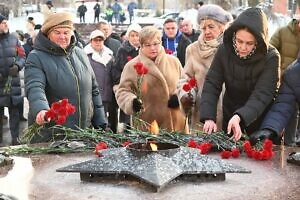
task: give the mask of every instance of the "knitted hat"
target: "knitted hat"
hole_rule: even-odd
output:
[[[105,37],[103,32],[97,29],[97,30],[92,31],[90,35],[90,38],[89,39],[91,40],[98,37],[102,37],[103,40],[105,40]]]
[[[0,22],[1,24],[3,20],[7,20],[8,19],[4,16],[0,14]]]
[[[233,21],[233,18],[231,14],[223,9],[223,8],[217,5],[212,4],[208,4],[200,7],[198,11],[198,24],[200,24],[201,20],[208,19],[210,19],[215,20],[223,24],[227,24],[229,22]]]
[[[73,30],[73,17],[71,13],[65,12],[61,12],[59,13],[54,13],[49,16],[44,22],[41,28],[41,30],[44,34],[48,35],[53,29],[58,28],[69,28]]]
[[[130,32],[133,31],[137,32],[138,34],[140,32],[142,28],[141,27],[139,24],[131,24],[128,28],[126,34],[127,38],[128,37]]]

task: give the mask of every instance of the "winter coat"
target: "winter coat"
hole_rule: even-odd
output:
[[[174,52],[173,55],[177,56],[180,61],[181,65],[183,66],[185,65],[185,61],[186,51],[187,46],[191,44],[191,41],[184,35],[180,32],[178,30],[178,32],[175,38],[173,39],[169,39],[164,32],[164,35],[163,33],[162,44],[166,50],[167,49],[171,50]],[[172,46],[176,49],[174,49],[170,46]],[[174,44],[171,44],[172,43]]]
[[[78,12],[80,16],[84,16],[87,11],[87,7],[84,5],[80,5],[77,10],[77,12]]]
[[[278,95],[273,105],[263,121],[261,128],[264,129],[269,129],[275,131],[279,135],[282,131],[287,125],[290,120],[289,119],[295,114],[296,110],[296,104],[300,105],[300,83],[299,79],[300,75],[300,57],[298,60],[287,68],[283,75],[282,83],[281,84]]]
[[[101,52],[97,52],[93,50],[90,44],[88,44],[84,49],[84,50],[87,54],[91,65],[94,71],[98,85],[98,86],[101,96],[103,102],[110,102],[112,101],[113,93],[112,73],[113,61],[113,53],[111,50],[104,46],[104,48]]]
[[[293,19],[288,25],[280,28],[273,34],[270,40],[270,44],[271,44],[280,52],[281,58],[281,74],[284,74],[283,73],[292,62],[296,60],[298,53],[300,49],[299,47],[300,45],[300,33],[296,30],[296,26],[298,26],[297,20]]]
[[[113,51],[113,56],[115,57],[120,46],[121,46],[121,42],[115,39],[110,36],[111,37],[106,38],[105,42],[104,40],[104,45]]]
[[[22,102],[23,97],[21,95],[20,77],[18,73],[16,76],[9,76],[9,70],[13,65],[17,65],[20,72],[23,68],[25,63],[25,54],[24,50],[21,45],[21,44],[15,35],[8,33],[6,34],[0,34],[0,107],[7,107],[11,105],[11,103],[15,106]],[[6,84],[10,82],[11,83],[10,87]],[[11,77],[11,81],[9,81],[10,79]]]
[[[122,43],[117,53],[117,55],[115,59],[113,70],[113,81],[114,85],[115,85],[119,84],[122,71],[123,71],[124,67],[129,60],[128,61],[128,56],[130,56],[132,58],[136,57],[138,54],[138,49],[131,45],[129,41],[126,40],[124,43]]]
[[[84,51],[75,45],[75,40],[73,35],[72,40],[70,45],[67,49],[63,49],[50,40],[41,32],[39,32],[35,41],[34,48],[28,56],[25,67],[25,89],[29,104],[29,125],[33,123],[37,114],[42,110],[48,110],[51,104],[65,98],[77,108],[75,114],[68,116],[67,120],[64,126],[75,129],[76,127],[83,128],[92,126],[103,126],[106,122],[104,111],[100,94],[94,72]]]
[[[140,114],[140,118],[145,122],[150,123],[156,120],[160,129],[166,129],[169,131],[178,131],[187,132],[188,128],[185,124],[185,117],[179,108],[172,109],[168,108],[168,101],[171,95],[176,94],[176,86],[182,72],[182,67],[178,59],[165,53],[163,48],[161,48],[159,54],[155,60],[153,61],[147,57],[140,51],[138,56],[133,59],[126,64],[122,73],[120,83],[116,93],[116,98],[119,106],[125,113],[130,115],[134,114],[133,109],[133,100],[137,97],[135,92],[137,89],[137,73],[133,66],[138,62],[141,62],[148,67],[149,71],[144,77],[142,85],[141,98],[145,110]]]
[[[267,24],[267,18],[259,8],[249,8],[238,16],[238,17],[224,33],[223,43],[219,46],[207,75],[205,81],[200,102],[200,121],[203,122],[210,119],[216,121],[217,102],[224,82],[226,89],[223,100],[223,129],[227,131],[227,124],[233,115],[237,114],[241,119],[241,129],[249,134],[258,129],[265,114],[269,106],[272,102],[275,96],[279,79],[279,68],[280,56],[277,50],[268,43]],[[246,59],[240,58],[235,52],[233,45],[233,36],[236,31],[241,29],[241,27],[247,27],[256,39],[257,43],[256,49],[253,55]]]
[[[203,34],[198,39],[198,40],[187,47],[186,54],[186,63],[183,70],[183,76],[178,84],[179,99],[184,95],[188,93],[183,90],[183,85],[187,83],[192,77],[195,77],[197,81],[197,88],[196,92],[191,92],[193,98],[196,102],[192,112],[192,127],[190,128],[197,130],[203,130],[199,125],[199,106],[201,95],[206,74],[209,69],[214,56],[221,41],[222,37],[214,40],[208,41],[203,41]],[[217,123],[219,128],[223,127],[222,126],[222,99],[221,97],[218,104]]]

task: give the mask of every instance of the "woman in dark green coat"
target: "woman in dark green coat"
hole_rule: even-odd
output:
[[[238,17],[224,33],[223,44],[219,46],[205,80],[204,86],[200,103],[200,121],[205,123],[203,128],[204,132],[210,133],[217,130],[216,121],[217,102],[224,82],[226,90],[223,99],[223,130],[233,134],[235,140],[239,140],[243,131],[249,134],[259,129],[263,117],[267,111],[275,96],[279,79],[279,73],[280,57],[278,51],[273,47],[269,45],[268,36],[268,26],[266,17],[262,10],[258,8],[249,8],[238,16]]]
[[[40,125],[47,123],[45,115],[51,104],[65,98],[77,108],[75,114],[68,117],[64,126],[71,128],[83,128],[92,126],[96,128],[105,128],[107,123],[105,117],[101,98],[93,70],[86,55],[83,50],[75,46],[75,42],[73,34],[73,28],[72,15],[68,13],[55,13],[45,21],[40,32],[35,39],[34,48],[29,55],[25,67],[25,84],[26,94],[29,101],[29,125],[35,122]],[[49,129],[45,129],[42,133],[41,137],[37,137],[31,142],[44,142],[52,138],[52,134]]]

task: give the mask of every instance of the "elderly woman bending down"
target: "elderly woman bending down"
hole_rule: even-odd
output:
[[[45,142],[52,139],[52,130],[47,128],[51,123],[46,123],[45,115],[51,104],[65,98],[77,108],[75,114],[68,117],[64,126],[71,128],[83,128],[92,126],[96,128],[105,128],[107,123],[104,113],[104,110],[95,75],[87,57],[83,50],[75,46],[75,39],[73,35],[73,28],[72,15],[68,13],[54,13],[48,18],[45,21],[35,40],[34,49],[29,55],[25,67],[25,86],[26,92],[29,102],[29,117],[28,121],[29,125],[35,122],[40,125],[45,124],[45,128],[40,135],[36,134],[36,137],[30,142]]]
[[[180,110],[179,103],[176,93],[176,86],[178,81],[181,76],[181,72],[182,66],[177,58],[166,54],[161,44],[161,32],[157,29],[153,27],[144,27],[140,33],[140,43],[141,47],[138,56],[133,59],[126,64],[122,73],[119,86],[116,93],[116,98],[120,108],[126,113],[131,115],[139,111],[141,120],[150,123],[156,120],[160,128],[170,131],[180,131],[184,132],[187,128],[185,124],[185,118],[183,114]],[[148,68],[148,73],[144,75],[140,97],[137,96],[137,82],[138,76],[134,66],[139,62]]]

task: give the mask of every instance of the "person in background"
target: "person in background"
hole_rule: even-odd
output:
[[[199,1],[196,5],[196,9],[199,10],[204,4],[204,2],[203,1]]]
[[[19,113],[18,106],[22,101],[20,81],[19,71],[21,71],[24,66],[25,62],[25,53],[22,47],[20,42],[17,37],[9,32],[8,21],[6,17],[0,14],[0,143],[2,143],[3,131],[3,125],[4,107],[8,107],[9,115],[9,126],[12,140],[11,145],[19,145]]]
[[[111,37],[112,29],[110,25],[105,21],[100,21],[97,25],[97,29],[103,32],[105,37],[104,45],[114,52],[113,53],[114,58],[115,58],[118,50],[121,45],[121,42]],[[109,111],[110,115],[109,117],[110,125],[111,130],[115,133],[117,132],[118,122],[118,106],[115,97],[115,93],[112,98],[113,98],[112,101],[110,108],[111,110]]]
[[[232,20],[231,14],[227,12],[218,5],[209,4],[201,7],[198,11],[198,23],[201,28],[201,34],[196,41],[187,47],[186,52],[186,63],[183,70],[184,75],[178,84],[178,95],[182,106],[187,115],[193,107],[191,115],[191,124],[190,128],[197,130],[203,129],[198,125],[199,119],[199,109],[200,99],[206,74],[207,74],[215,54],[219,46],[222,42],[223,38],[223,34],[228,25]],[[183,89],[183,85],[187,83],[193,76],[197,82],[197,88],[192,91],[193,92],[188,92]],[[218,102],[217,111],[217,123],[220,130],[222,126],[222,94]]]
[[[46,3],[42,5],[41,9],[41,13],[42,11],[44,18],[44,22],[48,17],[49,15],[53,14],[53,9],[52,11],[53,5],[51,0],[47,0],[49,1],[46,1]]]
[[[112,23],[113,13],[113,11],[111,5],[108,5],[105,11],[106,16],[108,23]]]
[[[112,8],[113,14],[113,18],[115,19],[115,23],[118,24],[120,23],[120,13],[122,9],[122,8],[118,2],[118,0],[115,0],[115,1],[111,8]]]
[[[127,8],[129,15],[130,24],[131,24],[134,17],[134,9],[137,9],[137,5],[135,1],[131,1],[128,5]]]
[[[30,36],[31,38],[34,32],[34,28],[35,26],[34,18],[32,17],[28,17],[26,25],[26,28],[27,32]]]
[[[126,114],[131,115],[139,113],[139,118],[147,123],[151,123],[155,120],[160,128],[170,131],[176,131],[187,132],[188,128],[185,122],[185,118],[179,106],[179,102],[176,93],[176,86],[179,79],[181,77],[182,67],[178,59],[173,56],[166,54],[161,44],[162,32],[152,26],[145,26],[139,33],[140,48],[139,55],[128,62],[125,66],[121,75],[120,82],[116,92],[116,98],[119,106]],[[148,73],[144,75],[142,84],[141,94],[139,98],[136,92],[138,87],[137,82],[138,77],[135,66],[138,61],[148,68]],[[139,129],[145,130],[147,128],[138,126]],[[133,125],[138,127],[137,123]]]
[[[272,44],[279,52],[281,56],[281,63],[280,67],[281,71],[281,76],[292,62],[296,60],[298,52],[300,52],[300,15],[295,15],[291,21],[285,26],[278,28],[272,36],[270,40],[270,44]],[[291,117],[289,122],[285,128],[284,141],[285,145],[294,145],[296,141],[300,142],[300,131],[296,131],[297,127],[297,123],[300,121],[297,118],[299,111],[299,106],[295,105],[295,114]]]
[[[85,13],[87,12],[87,8],[84,4],[84,1],[82,1],[82,4],[78,7],[77,11],[79,14],[80,19],[80,23],[85,23]]]
[[[99,30],[94,30],[90,35],[90,43],[83,49],[88,56],[91,65],[95,73],[96,78],[104,107],[105,112],[106,114],[106,118],[111,115],[110,113],[111,109],[110,108],[113,96],[112,70],[113,62],[113,52],[108,48],[104,44],[105,37],[103,33]],[[108,118],[108,127],[110,127],[110,118]]]
[[[181,27],[182,25],[182,32],[185,36],[189,38],[191,42],[193,42],[197,41],[200,34],[200,32],[199,32],[194,29],[193,28],[193,24],[192,26],[191,20],[187,19],[184,19],[182,22]]]
[[[96,23],[96,19],[98,23],[99,22],[99,18],[101,10],[100,3],[99,5],[99,0],[97,0],[95,6],[93,7],[94,13],[94,23]]]
[[[250,137],[250,141],[253,145],[260,141],[267,139],[270,139],[277,144],[281,144],[279,142],[285,127],[286,127],[292,117],[294,117],[295,108],[296,104],[300,104],[300,54],[299,52],[298,59],[293,63],[287,67],[283,75],[282,81],[280,86],[278,95],[276,98],[275,102],[272,106],[270,110],[267,114],[260,128],[260,130],[254,133]],[[300,146],[300,142],[296,142],[294,145]]]
[[[125,40],[120,47],[117,53],[113,69],[113,82],[115,90],[115,92],[118,86],[122,72],[126,63],[138,55],[139,48],[140,46],[139,37],[139,33],[141,30],[141,26],[137,24],[131,24],[128,28],[126,34],[126,36],[128,40]],[[120,112],[119,119],[120,122],[125,124],[127,130],[128,129],[130,128],[130,116],[125,114],[121,108]]]
[[[76,112],[72,115],[68,116],[63,126],[73,129],[91,127],[105,129],[107,124],[103,105],[94,72],[90,64],[87,56],[83,50],[75,45],[75,39],[73,33],[73,18],[71,13],[65,12],[51,14],[43,24],[41,30],[36,37],[34,41],[34,48],[29,55],[26,61],[25,68],[25,87],[26,95],[29,103],[28,126],[32,125],[34,122],[44,126],[40,133],[35,135],[31,142],[33,143],[42,142],[46,142],[52,139],[53,135],[53,130],[49,128],[53,124],[48,122],[45,118],[45,114],[50,108],[51,104],[66,98],[70,103],[76,107]]]
[[[240,140],[242,133],[250,135],[259,128],[264,117],[273,102],[278,88],[279,76],[280,57],[279,53],[273,46],[269,44],[268,31],[268,24],[266,16],[262,10],[258,8],[249,8],[240,14],[224,32],[223,42],[219,47],[214,57],[205,79],[200,102],[200,122],[204,123],[203,131],[209,134],[218,130],[216,123],[217,106],[218,100],[224,84],[226,89],[223,99],[223,124],[222,129],[229,134],[233,134],[234,141]],[[211,29],[213,27],[206,27]]]
[[[176,22],[176,20],[170,18],[165,20],[163,27],[162,45],[166,50],[169,53],[177,57],[180,61],[182,66],[186,65],[185,64],[185,58],[186,48],[190,43],[191,45],[191,41],[178,30],[178,26]]]

